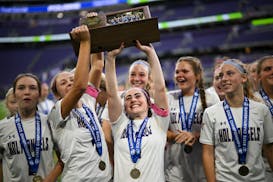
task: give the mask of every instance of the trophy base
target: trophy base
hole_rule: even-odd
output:
[[[119,24],[111,25],[92,29],[88,29],[91,31],[91,53],[96,53],[106,51],[110,51],[119,48],[122,42],[124,42],[126,47],[135,46],[135,40],[139,40],[143,44],[147,44],[160,41],[160,33],[158,27],[158,18],[150,18],[148,19],[140,20],[138,21]],[[78,56],[79,52],[79,42],[75,40],[70,36],[75,54]]]

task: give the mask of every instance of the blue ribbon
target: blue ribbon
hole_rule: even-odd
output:
[[[133,122],[131,119],[127,126],[127,132],[128,142],[131,158],[134,164],[135,163],[136,163],[139,158],[141,158],[141,149],[142,137],[148,121],[148,118],[146,117],[141,124],[141,125],[138,132],[137,131],[136,142],[134,139]]]
[[[249,101],[247,97],[244,97],[243,107],[242,124],[242,133],[240,137],[240,135],[233,117],[230,107],[227,102],[228,101],[224,100],[223,105],[224,109],[232,134],[236,148],[238,154],[239,160],[239,164],[246,164],[246,159],[248,147],[249,135],[248,137],[249,123]]]
[[[24,151],[26,158],[28,162],[29,170],[29,175],[33,175],[37,173],[39,167],[41,151],[41,138],[42,134],[41,127],[41,121],[40,116],[37,111],[35,114],[35,145],[34,158],[32,155],[28,147],[26,138],[25,134],[21,121],[20,115],[17,113],[15,116],[15,123],[18,135],[19,135],[20,143]]]
[[[89,122],[83,117],[82,113],[77,110],[78,109],[73,109],[73,110],[81,119],[90,132],[92,138],[96,145],[96,150],[100,157],[102,154],[102,144],[100,132],[97,124],[94,118],[95,118],[93,113],[92,112],[87,106],[83,104],[83,107],[87,115],[90,120],[90,122]]]
[[[259,90],[259,92],[263,99],[265,103],[269,109],[271,113],[272,117],[273,115],[273,106],[272,102],[271,102],[269,97],[262,88]]]
[[[183,95],[181,91],[181,95],[179,97],[179,103],[180,109],[179,118],[181,122],[182,130],[191,131],[193,121],[195,112],[196,110],[198,100],[199,96],[199,91],[196,87],[194,93],[192,100],[188,117],[187,117],[185,109],[183,99]]]
[[[102,114],[103,112],[105,107],[100,105],[101,104],[97,103],[96,112],[98,119],[100,123],[101,126],[102,124],[102,119],[101,116],[102,118]]]

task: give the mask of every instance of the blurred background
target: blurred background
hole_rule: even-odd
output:
[[[0,0],[0,60],[0,100],[4,99],[6,91],[12,86],[12,82],[18,73],[27,72],[31,72],[39,76],[42,82],[50,83],[51,78],[61,70],[74,68],[77,59],[73,51],[68,32],[79,23],[79,17],[85,14],[89,11],[102,11],[106,13],[141,6],[148,5],[152,17],[157,17],[159,22],[160,36],[160,41],[153,44],[160,58],[167,86],[169,90],[174,89],[175,85],[173,81],[174,66],[177,59],[181,56],[189,55],[200,58],[205,71],[204,76],[206,87],[210,86],[212,79],[212,70],[215,59],[219,57],[226,56],[239,59],[246,63],[250,63],[265,55],[272,55],[273,45],[273,0],[230,0],[226,1],[216,0],[139,0],[110,0],[76,1],[68,0],[64,1],[52,0],[10,0],[6,1]],[[145,56],[132,46],[131,48],[126,48],[118,58],[117,64],[118,78],[120,84],[125,84],[127,80],[128,65],[138,58],[145,59]],[[0,115],[5,112],[1,110]]]

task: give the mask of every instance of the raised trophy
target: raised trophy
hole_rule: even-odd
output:
[[[122,42],[124,42],[126,47],[134,46],[137,39],[143,44],[147,44],[160,41],[160,33],[158,27],[158,18],[152,18],[148,6],[140,6],[142,7],[133,8],[105,14],[101,12],[98,13],[98,16],[92,17],[85,17],[80,19],[80,25],[84,24],[88,26],[89,30],[92,31],[91,42],[91,53],[95,53],[105,51],[110,51],[119,48]],[[70,36],[75,53],[78,55],[79,51],[79,41],[75,40]]]

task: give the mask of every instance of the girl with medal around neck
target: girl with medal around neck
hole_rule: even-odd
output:
[[[256,99],[253,94],[247,78],[247,73],[243,65],[239,60],[233,59],[228,59],[222,64],[220,76],[223,89],[225,93],[225,100],[205,110],[203,117],[203,125],[201,131],[200,141],[203,145],[203,162],[206,175],[208,182],[221,181],[265,181],[265,168],[262,156],[262,147],[268,155],[267,156],[272,167],[273,162],[272,158],[273,126],[271,115],[267,107],[263,104],[255,101]]]
[[[129,68],[128,75],[128,86],[131,87],[135,87],[147,90],[150,95],[151,98],[153,99],[153,97],[154,93],[152,85],[153,86],[151,75],[151,71],[150,66],[148,62],[144,60],[138,59],[131,64]],[[114,162],[113,158],[114,152],[113,140],[111,130],[111,125],[109,121],[108,106],[108,104],[106,104],[103,111],[101,116],[102,124],[107,142],[110,159],[111,165],[112,163],[113,166]],[[120,96],[122,99],[124,95],[124,91],[119,91]]]
[[[96,97],[98,93],[96,88],[99,86],[102,70],[104,65],[103,60],[103,54],[101,53],[92,54],[90,59],[90,34],[86,24],[72,29],[70,34],[75,39],[79,41],[80,46],[77,65],[74,73],[64,71],[56,75],[53,79],[51,88],[55,96],[58,100],[49,115],[49,119],[52,129],[53,136],[58,146],[64,166],[62,174],[62,181],[81,181],[104,182],[108,182],[111,178],[111,167],[109,163],[108,151],[103,132],[95,112]],[[96,16],[96,13],[90,13],[89,16]],[[90,68],[90,61],[91,59],[91,71]]]
[[[135,87],[131,88],[124,93],[124,107],[118,93],[117,80],[116,76],[115,61],[116,56],[122,51],[124,44],[118,49],[108,52],[106,60],[106,83],[108,95],[108,105],[110,122],[112,123],[112,132],[114,140],[114,181],[117,182],[124,181],[128,182],[133,181],[152,181],[163,182],[165,181],[164,172],[164,150],[166,142],[166,136],[168,125],[168,106],[163,75],[159,60],[153,47],[143,45],[138,41],[136,41],[136,47],[146,53],[151,67],[151,72],[154,84],[155,93],[154,100],[155,104],[151,104],[150,98],[148,92],[143,89]]]
[[[259,59],[257,63],[257,71],[258,79],[260,83],[259,95],[267,106],[270,111],[272,117],[273,119],[273,57],[272,55],[270,56],[265,56]],[[267,159],[265,159],[266,169],[266,182],[271,182],[273,179],[273,172],[268,163]],[[270,155],[270,153],[268,154],[266,154],[264,153],[264,156],[269,155]],[[271,150],[271,152],[271,156],[273,152]]]
[[[178,181],[205,181],[205,176],[202,165],[202,145],[198,142],[200,130],[202,122],[202,116],[203,112],[207,107],[219,102],[219,98],[208,92],[204,92],[203,79],[202,80],[203,69],[200,60],[195,57],[186,56],[178,59],[176,63],[174,78],[179,89],[168,92],[168,99],[170,111],[170,124],[168,134],[168,143],[165,155],[166,161],[166,168],[165,172],[166,176],[166,180],[171,182]]]
[[[53,157],[53,144],[50,132],[47,123],[47,117],[37,111],[37,106],[41,90],[40,82],[36,76],[30,73],[24,73],[17,76],[13,84],[13,93],[18,105],[18,112],[13,116],[0,122],[0,156],[2,160],[3,174],[3,181],[42,181],[50,172],[54,168]],[[52,176],[48,179],[57,178],[57,176]]]

